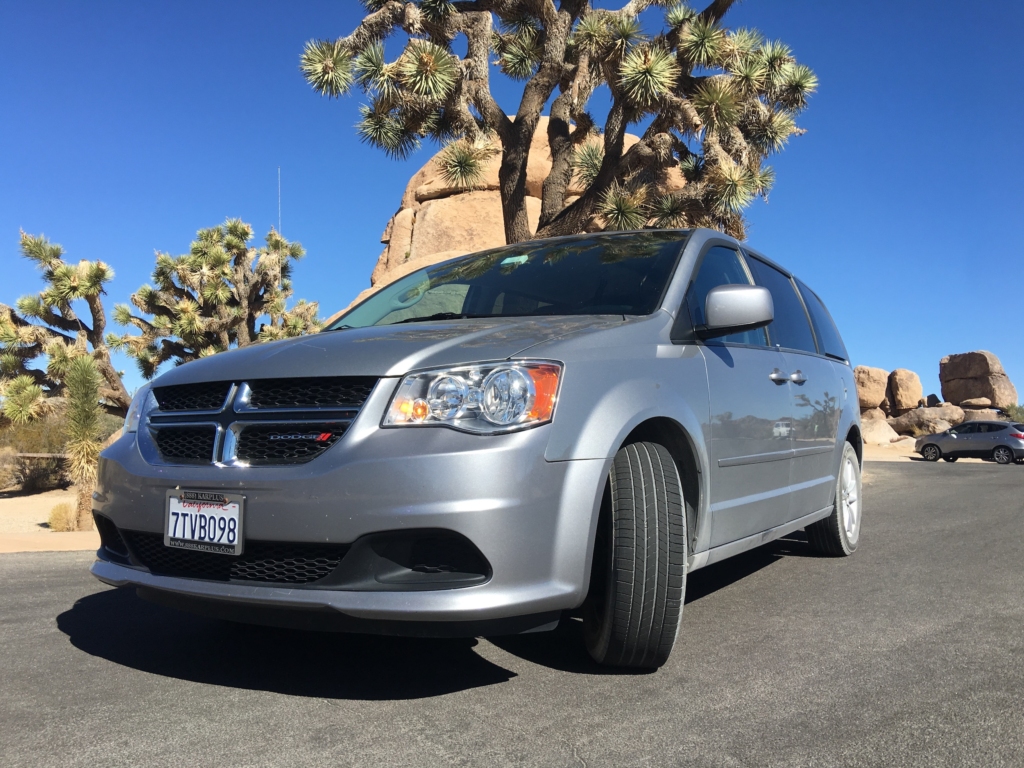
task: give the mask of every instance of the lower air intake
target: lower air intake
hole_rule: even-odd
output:
[[[245,551],[240,557],[164,547],[162,534],[122,531],[123,536],[136,559],[154,574],[220,581],[243,581],[267,583],[308,584],[323,579],[336,569],[349,549],[349,545],[327,545],[250,541],[245,543]]]

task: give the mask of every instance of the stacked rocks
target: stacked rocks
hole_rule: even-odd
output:
[[[981,419],[999,417],[994,409],[1004,409],[1017,404],[1017,391],[1005,372],[997,356],[987,351],[975,351],[947,356],[940,361],[939,374],[942,395],[944,400],[959,405],[964,409],[968,419]]]
[[[854,370],[862,421],[862,436],[866,442],[885,444],[907,436],[938,433],[968,420],[998,420],[1006,417],[999,411],[1017,403],[1017,393],[996,356],[990,352],[979,351],[945,356],[940,362],[940,379],[943,401],[933,394],[924,398],[920,378],[913,372],[903,368],[888,372],[883,369],[858,366]]]
[[[862,420],[882,419],[899,416],[926,404],[920,379],[916,373],[907,369],[897,369],[889,373],[883,369],[860,366],[854,369]]]

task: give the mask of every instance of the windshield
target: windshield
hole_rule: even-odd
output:
[[[656,311],[688,233],[677,231],[652,231],[639,233],[594,235],[589,237],[505,247],[449,261],[414,272],[378,292],[333,323],[327,330],[458,318],[596,314],[645,315]]]

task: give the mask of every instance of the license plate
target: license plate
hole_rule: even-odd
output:
[[[172,490],[167,492],[164,544],[168,547],[235,555],[241,554],[243,549],[242,525],[243,521],[243,495],[203,491]]]

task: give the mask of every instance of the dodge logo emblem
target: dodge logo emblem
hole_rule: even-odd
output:
[[[317,442],[326,442],[332,437],[333,433],[329,432],[322,433],[302,434],[285,434],[269,435],[268,439],[272,441],[279,440],[309,440]]]

